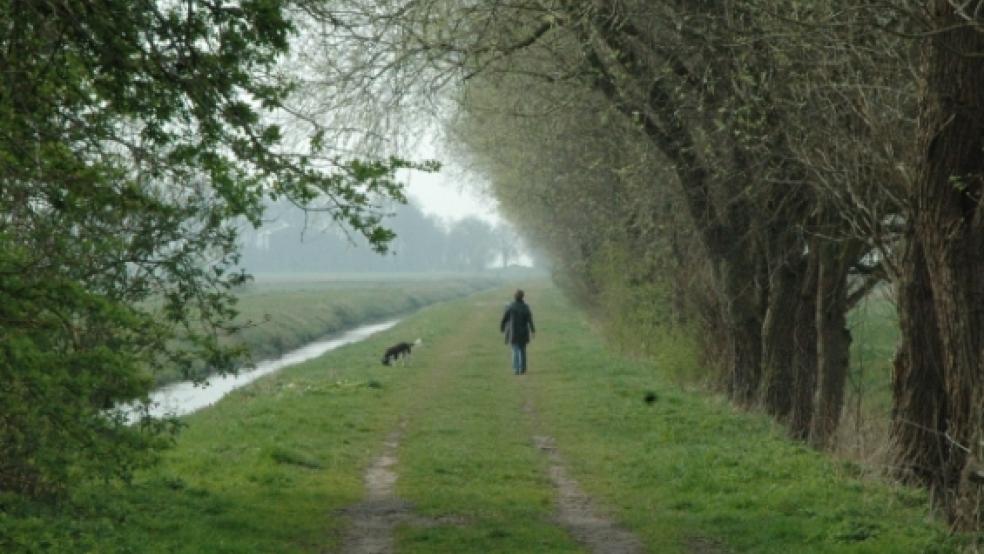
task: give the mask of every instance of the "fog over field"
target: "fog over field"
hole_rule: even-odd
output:
[[[411,190],[408,204],[393,203],[388,210],[391,215],[383,223],[396,234],[385,253],[374,252],[365,238],[348,232],[323,213],[301,210],[288,202],[274,203],[267,208],[264,226],[256,229],[243,225],[241,240],[243,257],[240,264],[248,273],[269,274],[327,272],[479,272],[515,267],[533,268],[534,260],[524,242],[510,225],[499,217],[493,209],[482,211],[478,200],[470,195],[458,194],[438,182],[421,196],[438,198],[438,202],[424,202]],[[439,203],[442,195],[452,198],[447,203]]]

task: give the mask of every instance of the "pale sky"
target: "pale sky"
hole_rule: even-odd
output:
[[[481,176],[445,162],[441,170],[435,173],[427,173],[418,171],[404,172],[399,176],[402,181],[407,183],[407,192],[410,203],[421,209],[425,214],[439,217],[445,221],[456,220],[473,215],[481,218],[494,225],[506,223],[498,212],[497,203],[491,196],[484,192],[485,184]],[[521,251],[518,258],[512,262],[527,266],[533,266],[533,259],[521,249],[525,248],[520,244]]]
[[[450,220],[456,220],[471,215],[477,216],[493,224],[501,222],[495,200],[481,192],[480,177],[446,163],[438,173],[428,173],[417,171],[409,172],[403,175],[403,180],[409,184],[407,190],[411,202],[427,214]]]

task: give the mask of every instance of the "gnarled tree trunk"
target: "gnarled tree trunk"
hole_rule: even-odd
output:
[[[795,319],[791,320],[791,315],[796,313],[800,302],[801,289],[805,275],[805,264],[800,255],[785,260],[771,271],[768,306],[763,325],[763,401],[766,411],[781,421],[786,421],[792,411],[795,397],[797,348],[795,343],[796,325]]]
[[[944,494],[953,477],[944,473],[950,456],[950,443],[945,439],[948,416],[942,360],[942,349],[936,317],[932,291],[921,244],[910,232],[901,266],[904,272],[898,279],[897,299],[902,340],[895,355],[893,377],[893,405],[891,437],[895,453],[897,473],[904,481],[917,483]]]
[[[790,433],[793,437],[803,440],[809,439],[814,417],[814,400],[817,383],[817,328],[816,323],[817,283],[819,260],[819,252],[814,245],[807,260],[803,278],[798,291],[798,303],[793,314],[794,342],[795,346],[792,409],[789,420]]]
[[[977,526],[982,514],[982,490],[974,481],[984,455],[984,281],[984,151],[984,15],[984,0],[960,4],[944,0],[934,0],[931,7],[935,30],[926,41],[925,58],[926,80],[919,123],[921,160],[912,196],[916,237],[923,249],[942,350],[943,385],[946,396],[947,439],[952,441],[942,469],[935,470],[943,476],[959,476],[954,483],[946,483],[949,513],[959,526]]]
[[[817,335],[817,364],[818,372],[816,405],[811,436],[811,443],[818,448],[826,448],[831,444],[839,423],[843,406],[845,384],[849,368],[851,336],[846,325],[848,264],[854,260],[857,250],[855,244],[848,242],[825,242],[819,246],[819,262],[817,278],[816,323]]]
[[[731,343],[730,377],[728,382],[730,397],[741,405],[750,406],[754,404],[757,398],[761,377],[762,322],[758,300],[760,292],[756,281],[752,258],[743,261],[730,260],[724,276],[725,297],[724,301],[727,305],[727,329]],[[740,251],[731,255],[741,256]]]

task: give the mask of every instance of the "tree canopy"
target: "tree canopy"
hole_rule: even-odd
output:
[[[230,290],[247,277],[234,269],[238,256],[234,218],[260,225],[263,199],[287,199],[300,206],[315,205],[383,251],[394,235],[382,225],[382,199],[404,200],[393,171],[415,165],[396,159],[347,160],[327,155],[322,136],[311,134],[299,148],[271,118],[294,90],[289,76],[277,71],[293,32],[286,2],[259,0],[230,3],[200,0],[176,3],[148,0],[46,1],[0,2],[0,185],[0,382],[0,489],[41,495],[56,494],[80,476],[126,476],[164,446],[173,423],[146,418],[130,426],[117,407],[146,398],[154,369],[165,364],[190,370],[200,364],[222,372],[238,364],[239,351],[219,345],[235,307]]]

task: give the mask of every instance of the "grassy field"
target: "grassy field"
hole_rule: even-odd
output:
[[[277,281],[263,280],[252,285],[239,295],[240,320],[258,322],[256,326],[244,329],[238,339],[249,346],[254,355],[263,356],[277,355],[330,333],[334,333],[363,323],[405,313],[429,304],[466,295],[490,286],[494,281],[488,278],[396,279],[342,279],[327,277],[320,279],[313,277],[306,280]]]
[[[426,305],[463,296],[493,285],[497,281],[487,276],[456,276],[449,275],[421,277],[407,276],[305,274],[261,277],[238,294],[239,322],[248,326],[230,340],[247,346],[255,360],[275,357],[316,339],[366,323],[409,312]],[[157,383],[162,384],[181,379],[178,373],[161,372],[155,376]]]
[[[861,461],[873,468],[880,470],[890,461],[888,441],[892,404],[892,363],[899,336],[896,308],[887,290],[879,290],[860,303],[849,315],[849,326],[852,334],[851,365],[845,400],[846,409],[839,433],[839,449],[851,458]]]
[[[818,552],[957,552],[958,542],[927,516],[927,498],[917,491],[862,478],[854,465],[834,461],[789,441],[763,417],[739,413],[718,399],[684,391],[657,377],[659,368],[613,354],[557,291],[544,285],[527,290],[540,331],[530,349],[530,374],[513,377],[496,326],[509,291],[496,290],[425,308],[389,331],[259,381],[186,420],[188,427],[157,469],[139,474],[133,485],[92,485],[60,507],[39,506],[0,496],[0,552],[337,552],[344,543],[355,506],[364,500],[363,474],[395,430],[400,430],[395,491],[410,514],[393,530],[397,552],[509,553],[585,551],[555,518],[557,492],[550,478],[550,459],[535,445],[533,436],[550,435],[570,474],[611,518],[635,534],[650,552]],[[418,335],[425,340],[409,367],[380,367],[377,356],[386,345]]]

